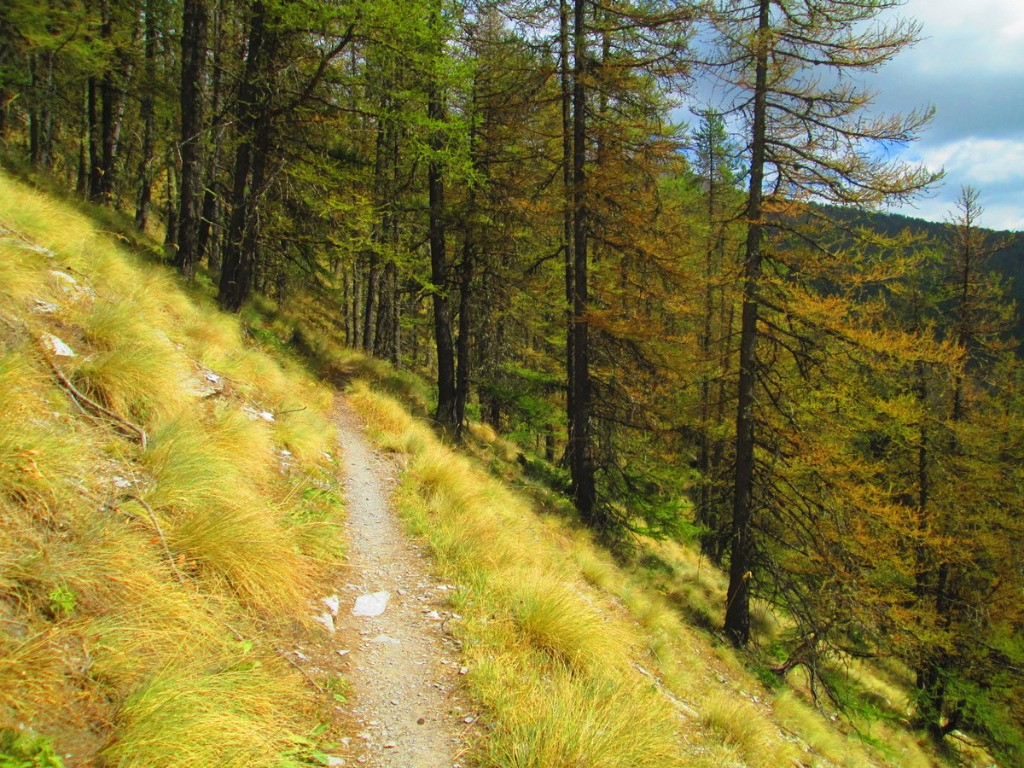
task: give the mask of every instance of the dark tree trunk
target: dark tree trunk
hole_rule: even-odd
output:
[[[472,286],[475,257],[475,248],[471,232],[467,232],[464,244],[460,280],[457,351],[457,365],[455,387],[455,438],[461,439],[463,426],[466,416],[466,407],[469,399],[472,362],[471,356]]]
[[[240,140],[235,153],[230,214],[223,253],[222,271],[218,289],[218,302],[223,309],[238,312],[251,293],[256,254],[258,224],[255,218],[256,201],[262,190],[263,178],[270,141],[270,120],[265,83],[260,82],[267,75],[265,61],[270,58],[266,49],[273,49],[273,41],[267,31],[267,12],[264,2],[253,2],[245,68],[238,98]]]
[[[202,210],[197,241],[197,261],[201,261],[205,258],[211,271],[218,272],[221,266],[220,238],[216,235],[221,213],[221,196],[223,191],[220,176],[222,137],[224,126],[218,120],[207,157],[204,174],[206,180],[203,195]],[[212,89],[210,112],[214,121],[223,108],[223,93],[221,67],[223,44],[222,24],[223,10],[215,6],[212,10],[213,29],[211,35],[213,46],[212,79]]]
[[[45,169],[51,168],[53,160],[53,112],[52,108],[54,99],[54,56],[52,52],[47,52],[38,56],[32,54],[29,59],[30,84],[33,95],[33,104],[29,111],[29,128],[30,160],[34,167]]]
[[[181,118],[181,142],[180,146],[181,168],[178,249],[175,261],[176,267],[186,279],[192,279],[200,256],[199,237],[203,200],[203,169],[202,138],[204,127],[204,90],[207,26],[206,0],[185,0],[183,7],[183,30],[181,42],[181,87],[180,96]]]
[[[342,298],[343,320],[343,329],[345,346],[353,346],[352,335],[352,303],[353,297],[352,282],[347,268],[343,268],[341,275],[342,281]]]
[[[607,521],[598,517],[596,505],[596,491],[591,432],[591,383],[589,366],[588,277],[588,212],[585,185],[586,179],[587,97],[585,78],[588,65],[585,22],[587,3],[583,0],[574,0],[573,142],[573,276],[571,356],[572,363],[571,390],[572,407],[569,417],[570,470],[575,508],[583,521],[597,530],[605,530]]]
[[[114,73],[113,68],[109,63],[98,84],[99,118],[98,125],[100,135],[96,138],[95,157],[93,173],[94,186],[91,191],[92,202],[109,203],[112,196],[114,178],[115,112],[117,97],[117,90],[114,83]],[[108,41],[112,35],[112,20],[109,0],[103,0],[101,7],[102,20],[100,34],[103,40]]]
[[[243,239],[246,228],[247,208],[247,186],[252,160],[252,146],[244,139],[237,148],[234,162],[231,209],[224,246],[221,275],[218,288],[218,301],[222,308],[232,310],[236,307],[240,308],[248,292],[251,275],[251,265],[241,263],[250,257],[242,252],[244,247]]]
[[[169,151],[169,156],[167,160],[167,195],[165,205],[165,217],[166,225],[164,246],[167,253],[172,254],[176,253],[176,240],[178,231],[177,224],[178,197],[177,192],[177,167],[173,153]]]
[[[566,423],[571,424],[574,411],[573,365],[574,361],[573,348],[574,286],[573,251],[573,221],[574,207],[573,184],[573,140],[571,75],[569,62],[570,26],[567,0],[559,0],[559,38],[562,141],[562,174],[563,190],[562,243],[564,262],[566,307],[565,316],[566,342]],[[569,440],[566,445],[565,463],[571,467],[573,442]]]
[[[766,141],[766,104],[768,57],[767,47],[762,47],[756,55],[750,180],[746,213],[747,227],[744,268],[744,292],[741,321],[739,382],[737,395],[736,448],[733,511],[730,541],[730,563],[725,624],[725,632],[736,647],[743,647],[748,643],[750,634],[749,602],[754,554],[752,531],[755,442],[755,395],[757,370],[758,313],[759,309],[757,297],[761,276],[762,260],[762,204]],[[766,32],[769,26],[770,0],[759,0],[759,32]]]
[[[431,141],[432,154],[428,169],[429,205],[429,241],[430,249],[435,341],[437,353],[437,376],[438,396],[435,420],[449,434],[454,434],[458,428],[455,385],[455,354],[453,342],[450,304],[448,294],[448,262],[446,249],[445,194],[442,162],[439,156],[444,147],[441,131],[437,127]],[[444,118],[440,89],[436,83],[432,83],[428,100],[428,117],[437,126]]]
[[[237,204],[233,211],[219,289],[219,301],[223,309],[237,313],[252,293],[254,276],[257,268],[260,226],[258,205],[264,188],[267,164],[270,152],[271,128],[269,116],[265,113],[260,116],[254,139],[248,149],[248,157],[243,159],[236,171],[235,191]],[[249,189],[239,188],[240,169],[249,168]]]
[[[29,156],[31,164],[36,167],[41,167],[41,125],[42,121],[41,114],[44,108],[45,99],[41,98],[39,92],[39,71],[38,56],[31,53],[28,57],[29,79],[30,88],[34,96],[34,102],[28,111],[29,133]]]
[[[89,170],[88,199],[93,203],[102,201],[102,176],[104,172],[102,152],[100,112],[100,88],[96,77],[89,77],[87,83],[87,106]]]
[[[366,285],[366,294],[363,306],[362,331],[362,349],[368,354],[372,353],[374,342],[373,332],[374,328],[373,320],[375,315],[379,292],[381,270],[376,253],[370,253],[369,264]]]
[[[397,350],[396,302],[397,298],[397,268],[394,260],[389,260],[385,265],[380,286],[373,350],[374,356],[395,363]]]
[[[156,56],[157,30],[153,12],[155,4],[153,0],[148,0],[145,7],[144,42],[144,79],[140,110],[143,126],[143,132],[139,172],[139,190],[135,218],[136,229],[140,231],[146,230],[150,213],[152,198],[152,172],[154,153],[155,108],[154,91],[156,87]]]
[[[78,158],[76,180],[76,194],[81,198],[86,198],[88,194],[89,183],[88,138],[88,120],[83,116],[79,135]]]
[[[363,346],[366,351],[381,359],[394,357],[394,332],[398,329],[390,325],[394,295],[397,290],[397,270],[394,261],[394,253],[397,242],[397,227],[395,206],[398,142],[396,127],[391,113],[394,106],[390,98],[390,82],[383,87],[379,108],[375,146],[374,183],[375,203],[380,211],[373,230],[373,252],[370,258],[369,280],[370,294],[365,310]]]
[[[139,31],[139,16],[133,13],[131,43],[121,48],[117,53],[118,68],[109,73],[109,86],[108,95],[110,103],[111,123],[104,154],[109,172],[106,179],[108,200],[114,201],[116,191],[116,182],[120,177],[121,140],[128,101],[126,84],[133,81],[134,58],[132,53],[137,43]]]

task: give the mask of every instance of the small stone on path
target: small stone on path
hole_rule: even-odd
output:
[[[384,613],[390,597],[390,593],[385,591],[362,595],[356,599],[355,605],[352,611],[352,615],[369,617],[378,616]]]
[[[336,617],[340,608],[340,597],[337,595],[332,595],[328,597],[320,598],[323,604],[330,612],[333,617]]]

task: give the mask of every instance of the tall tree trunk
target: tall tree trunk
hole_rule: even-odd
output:
[[[104,172],[102,150],[100,112],[100,89],[98,79],[94,76],[90,76],[87,82],[87,107],[89,162],[89,168],[88,199],[92,202],[97,203],[102,201],[102,176]]]
[[[570,469],[575,508],[583,521],[598,530],[606,529],[607,521],[597,516],[595,475],[592,452],[591,422],[591,383],[589,366],[588,275],[588,216],[586,183],[587,107],[587,86],[585,81],[588,66],[587,33],[585,20],[587,4],[584,0],[574,0],[573,147],[573,229],[572,364],[571,393],[573,406],[569,416]]]
[[[381,283],[376,322],[374,346],[374,356],[390,361],[393,365],[396,361],[397,347],[396,302],[397,304],[398,284],[397,267],[393,259],[389,259],[385,265]]]
[[[215,233],[221,217],[221,197],[222,189],[220,173],[222,142],[224,128],[223,121],[217,119],[223,107],[222,65],[223,37],[222,31],[223,9],[216,5],[212,10],[213,27],[211,37],[213,45],[212,80],[212,91],[210,103],[210,113],[216,126],[206,159],[204,175],[205,180],[201,216],[197,240],[197,262],[206,259],[210,270],[215,272],[220,270],[220,239]]]
[[[251,293],[258,225],[255,219],[255,202],[261,192],[271,129],[264,84],[259,83],[266,75],[265,58],[269,58],[266,50],[274,46],[267,29],[267,8],[261,0],[252,4],[246,63],[238,99],[240,139],[235,153],[231,200],[231,211],[224,245],[222,269],[218,290],[218,302],[223,309],[238,312]]]
[[[30,159],[33,166],[43,169],[51,167],[53,158],[54,55],[51,51],[29,57],[30,88],[33,94],[32,107],[28,110]]]
[[[374,250],[370,258],[369,284],[372,294],[366,306],[366,316],[364,320],[364,349],[383,359],[394,355],[392,329],[389,325],[393,295],[397,290],[397,272],[394,260],[397,238],[395,201],[398,158],[398,136],[392,113],[394,106],[390,95],[393,82],[390,73],[380,75],[388,80],[382,89],[378,110],[374,170],[374,201],[379,211],[372,235]]]
[[[137,44],[140,29],[138,14],[133,14],[132,19],[131,44],[123,47],[117,53],[118,68],[110,73],[109,90],[111,121],[105,154],[107,165],[110,170],[107,179],[107,195],[109,200],[114,201],[115,183],[119,176],[118,163],[122,153],[121,144],[125,115],[128,103],[127,84],[133,81],[135,64],[133,52]]]
[[[101,165],[96,174],[96,186],[93,202],[110,203],[114,184],[114,155],[116,139],[115,132],[115,114],[117,99],[117,90],[114,80],[114,67],[109,63],[99,82],[100,108],[100,127],[101,133],[98,150]],[[112,38],[113,24],[109,0],[103,0],[101,7],[102,20],[101,29],[101,39],[108,41]]]
[[[362,330],[362,350],[369,354],[373,352],[373,339],[374,321],[379,291],[381,268],[376,252],[370,252],[366,283],[366,293],[363,305]]]
[[[235,237],[228,242],[238,244],[233,251],[232,267],[229,271],[226,250],[219,295],[220,306],[229,311],[238,312],[253,291],[253,280],[259,267],[259,236],[260,230],[259,203],[264,189],[267,164],[270,156],[271,126],[269,115],[261,111],[254,139],[251,144],[249,161],[242,164],[248,165],[250,172],[250,185],[248,190],[242,189],[238,205],[239,217],[232,216],[233,228],[228,234]]]
[[[744,267],[744,294],[742,306],[740,348],[740,366],[737,396],[736,447],[733,511],[730,541],[730,563],[725,624],[725,632],[736,647],[743,647],[749,642],[750,628],[749,604],[754,552],[751,531],[753,503],[755,448],[757,352],[759,307],[757,296],[761,277],[762,255],[763,212],[762,208],[766,139],[766,107],[768,56],[767,45],[762,44],[756,55],[750,178],[746,212],[747,228]],[[770,0],[760,0],[758,32],[763,36],[769,27]]]
[[[353,294],[349,272],[346,266],[341,269],[342,293],[343,326],[344,340],[346,346],[352,346],[352,316],[351,312],[352,306]]]
[[[352,333],[352,339],[350,345],[354,348],[359,348],[361,343],[361,320],[362,316],[361,311],[364,284],[360,277],[360,272],[358,264],[354,263],[351,267],[352,307],[352,315],[351,319]]]
[[[457,351],[457,365],[455,387],[455,439],[461,439],[466,415],[466,408],[470,394],[470,381],[473,362],[471,358],[472,294],[473,273],[475,268],[475,248],[472,232],[468,231],[465,237],[460,275]]]
[[[139,189],[137,200],[135,219],[135,228],[141,232],[146,230],[150,213],[152,197],[152,174],[154,153],[155,106],[154,93],[156,86],[156,52],[157,34],[156,21],[154,17],[155,0],[147,0],[144,12],[145,17],[144,30],[144,79],[140,109],[143,126],[143,132],[139,172]]]
[[[87,87],[83,94],[83,101],[79,126],[77,171],[76,176],[76,194],[84,200],[88,197],[90,177],[89,156],[89,134],[90,136],[88,113],[89,96]]]
[[[204,127],[204,90],[207,26],[206,0],[183,0],[183,30],[181,42],[181,86],[180,95],[181,117],[181,142],[180,146],[181,166],[178,249],[175,264],[185,278],[192,280],[199,257],[199,230],[202,217],[203,189],[203,171],[202,138]]]
[[[438,396],[435,420],[449,434],[454,434],[458,428],[455,385],[455,354],[453,342],[450,304],[448,294],[448,261],[446,249],[445,201],[444,172],[440,154],[444,148],[443,136],[439,126],[444,117],[440,88],[436,82],[432,82],[428,99],[428,117],[435,126],[431,144],[432,153],[428,169],[429,217],[429,242],[430,248],[435,342],[437,353],[437,376]]]
[[[574,399],[573,350],[574,330],[573,321],[574,313],[573,224],[574,218],[572,92],[569,49],[570,43],[569,10],[567,0],[559,0],[559,42],[562,144],[561,164],[563,188],[562,232],[566,307],[565,314],[566,349],[566,423],[571,424],[575,410]],[[567,440],[564,464],[572,466],[573,440]]]

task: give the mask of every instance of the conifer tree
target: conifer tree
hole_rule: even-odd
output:
[[[568,442],[566,453],[576,510],[586,523],[611,538],[620,534],[630,515],[614,512],[611,504],[598,502],[598,468],[615,475],[618,468],[611,431],[604,431],[605,454],[596,455],[597,399],[610,405],[612,397],[597,392],[593,369],[598,336],[591,319],[603,309],[601,297],[594,288],[590,265],[598,255],[620,260],[620,276],[630,272],[630,264],[650,255],[630,213],[647,201],[646,211],[657,210],[657,163],[670,146],[665,118],[669,105],[664,96],[666,87],[677,84],[687,71],[684,59],[692,17],[690,9],[669,3],[618,2],[603,4],[574,0],[570,21],[567,7],[560,6],[560,39],[563,79],[568,66],[566,55],[571,48],[570,89],[572,110],[564,128],[571,128],[571,137],[563,136],[563,151],[571,149],[571,164],[563,165],[563,176],[571,181],[571,193],[565,193],[568,215],[565,239],[567,304],[570,322],[567,349],[568,392],[567,401]],[[631,481],[619,474],[624,487]]]
[[[723,54],[712,68],[740,94],[736,106],[745,121],[748,179],[736,419],[734,488],[730,545],[730,576],[725,623],[726,632],[736,646],[746,645],[750,634],[749,600],[763,548],[756,535],[757,517],[773,514],[769,481],[757,458],[766,443],[758,436],[766,400],[757,394],[765,382],[762,353],[765,268],[778,260],[766,237],[787,219],[781,208],[783,201],[813,198],[844,204],[866,205],[906,197],[927,185],[935,177],[926,171],[879,159],[872,147],[879,142],[908,142],[929,117],[926,113],[869,117],[863,113],[871,98],[846,76],[853,71],[875,69],[914,41],[915,25],[900,22],[887,26],[868,25],[884,10],[897,4],[893,1],[761,0],[752,5],[732,1],[719,5],[712,18],[723,39]],[[818,74],[817,67],[829,70],[829,80]]]
[[[723,116],[713,109],[699,112],[700,124],[692,135],[691,146],[694,168],[704,196],[704,219],[705,235],[702,279],[704,286],[702,317],[698,337],[701,364],[697,469],[700,475],[696,505],[696,521],[702,526],[701,543],[702,551],[718,563],[721,559],[727,538],[727,514],[724,508],[726,484],[723,475],[723,442],[725,438],[726,377],[732,354],[731,345],[734,299],[727,287],[733,280],[732,270],[727,258],[733,244],[729,242],[730,227],[739,201],[738,180],[739,151],[728,136]]]
[[[203,195],[203,147],[205,143],[205,91],[208,11],[205,0],[184,0],[181,45],[181,75],[180,98],[181,140],[179,147],[181,162],[177,248],[175,264],[187,280],[193,277],[198,258],[200,221]]]

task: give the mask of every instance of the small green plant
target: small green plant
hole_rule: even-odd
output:
[[[301,766],[328,766],[334,764],[332,756],[327,751],[335,748],[337,744],[321,741],[329,726],[327,723],[321,723],[314,728],[308,736],[300,735],[292,735],[294,746],[282,756],[283,760],[279,764],[281,768],[297,768]]]
[[[51,614],[56,618],[68,617],[74,610],[76,606],[76,597],[73,591],[69,589],[66,585],[60,585],[52,590],[49,594],[49,609]]]
[[[325,683],[325,689],[331,694],[335,701],[342,703],[347,703],[348,697],[351,693],[352,688],[349,681],[340,676],[330,676]]]
[[[0,768],[63,768],[63,763],[55,751],[51,741],[47,738],[35,734],[16,731],[12,729],[1,729],[0,734]]]

